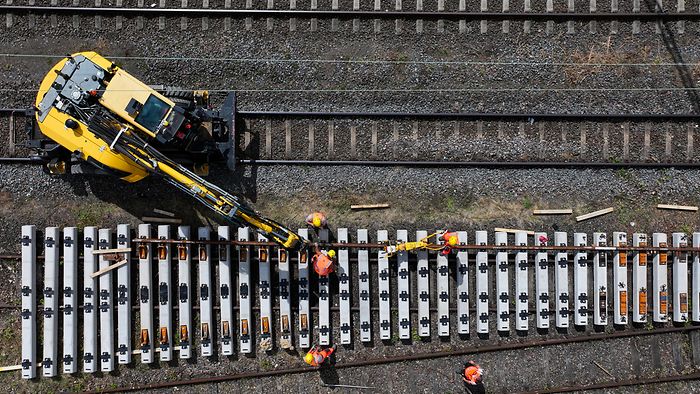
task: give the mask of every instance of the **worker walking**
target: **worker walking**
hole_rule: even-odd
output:
[[[313,367],[318,367],[325,363],[328,358],[333,354],[336,349],[336,344],[332,347],[326,348],[322,348],[319,346],[315,345],[310,348],[304,359],[307,364]]]
[[[459,243],[459,239],[457,233],[455,232],[446,231],[439,239],[444,242],[444,246],[440,253],[441,255],[445,256],[449,254],[454,246],[455,246]]]
[[[313,212],[307,216],[305,221],[307,225],[312,227],[317,230],[327,227],[327,220],[326,215],[320,212]]]
[[[482,379],[483,371],[481,367],[472,360],[470,360],[464,364],[464,367],[462,371],[458,371],[462,376],[465,388],[469,393],[474,394],[481,394],[485,393],[485,388],[483,384]]]
[[[334,258],[336,254],[334,250],[330,250],[326,252],[321,250],[317,249],[314,255],[311,260],[315,271],[319,276],[327,276],[335,271],[335,267]]]

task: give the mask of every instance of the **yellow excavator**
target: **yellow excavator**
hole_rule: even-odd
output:
[[[89,164],[94,171],[114,175],[128,182],[136,182],[152,174],[159,175],[168,182],[235,224],[249,225],[269,239],[288,249],[299,249],[305,242],[294,232],[274,221],[262,216],[248,206],[238,197],[205,180],[200,176],[207,173],[210,159],[223,159],[231,169],[235,162],[235,95],[230,92],[220,110],[210,108],[208,91],[191,91],[144,84],[114,63],[94,52],[80,52],[60,60],[45,77],[40,86],[35,105],[35,122],[39,131],[50,140],[34,144],[49,173],[69,173],[73,161]]]

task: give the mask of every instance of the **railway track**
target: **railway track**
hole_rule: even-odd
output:
[[[372,243],[366,230],[358,230],[355,243],[346,229],[339,229],[332,243],[329,231],[320,231],[317,246],[338,248],[338,275],[319,278],[310,273],[308,250],[292,253],[271,245],[263,237],[253,238],[247,228],[239,228],[237,238],[228,226],[219,227],[214,235],[209,228],[199,228],[195,237],[187,226],[179,226],[174,240],[169,226],[158,226],[156,239],[150,225],[143,224],[133,240],[129,225],[119,225],[114,238],[111,229],[85,228],[80,236],[77,228],[48,228],[39,236],[34,226],[22,227],[22,373],[25,378],[37,377],[37,360],[43,360],[41,376],[48,377],[82,371],[86,373],[114,371],[118,364],[131,364],[133,355],[140,355],[141,364],[197,357],[227,356],[279,349],[307,348],[314,342],[326,345],[337,342],[351,349],[354,343],[402,342],[409,344],[431,338],[458,343],[488,340],[490,334],[506,337],[515,332],[524,337],[555,331],[559,334],[577,331],[639,328],[669,330],[670,321],[677,325],[700,321],[700,233],[693,233],[692,245],[684,233],[674,233],[669,247],[666,233],[634,234],[629,245],[626,233],[614,232],[609,245],[605,233],[594,233],[590,247],[585,233],[574,233],[571,247],[567,233],[556,232],[551,246],[546,233],[535,233],[534,244],[525,233],[516,233],[513,244],[506,233],[495,233],[495,245],[486,231],[478,231],[472,244],[466,232],[458,232],[461,243],[450,256],[434,256],[423,250],[414,257],[402,253],[389,259],[382,251],[389,233],[380,230]],[[117,256],[128,263],[93,278],[94,271],[108,267],[112,262],[92,251],[116,246],[131,248],[137,253]],[[37,314],[43,315],[43,357],[37,358]],[[399,229],[396,238],[399,242],[409,241],[408,232]],[[83,353],[78,354],[78,330],[83,333]],[[43,264],[37,257],[39,244],[44,244]],[[59,342],[63,342],[63,357],[58,356]],[[43,308],[38,308],[38,298],[43,294]],[[138,327],[132,323],[138,310]],[[83,314],[82,328],[76,315]],[[418,231],[417,239],[428,234]],[[617,283],[611,291],[607,283]],[[311,235],[303,228],[301,236]]]
[[[416,21],[416,33],[423,33],[423,22],[437,22],[437,31],[445,31],[445,22],[457,22],[460,33],[470,30],[469,23],[478,21],[481,34],[487,31],[489,22],[505,22],[502,27],[504,34],[510,31],[509,22],[523,22],[523,28],[526,33],[530,31],[533,22],[545,22],[548,33],[553,30],[554,23],[567,22],[567,32],[573,32],[576,23],[589,23],[591,31],[596,31],[596,22],[611,22],[611,32],[617,32],[617,22],[628,22],[633,24],[633,34],[641,31],[640,22],[662,23],[679,22],[677,29],[682,33],[685,21],[695,21],[700,19],[700,13],[686,11],[685,0],[679,0],[674,10],[662,9],[652,1],[635,1],[620,8],[616,1],[604,9],[598,7],[595,0],[590,0],[589,7],[576,7],[573,0],[566,6],[554,6],[554,2],[548,2],[544,7],[536,9],[532,7],[530,1],[526,1],[522,11],[512,11],[509,0],[503,0],[502,4],[490,7],[486,1],[477,9],[467,9],[466,1],[455,5],[446,5],[444,0],[438,0],[437,7],[424,6],[422,1],[417,2],[414,9],[404,9],[402,2],[391,2],[389,6],[377,0],[372,4],[363,4],[358,0],[353,0],[352,7],[342,8],[338,0],[333,0],[330,7],[319,7],[317,0],[311,0],[310,9],[297,9],[296,0],[276,6],[274,0],[268,0],[265,8],[255,8],[251,0],[247,0],[244,8],[232,8],[231,1],[226,1],[222,6],[213,6],[206,0],[193,8],[187,0],[182,0],[180,8],[169,8],[165,0],[160,0],[157,7],[147,7],[143,0],[138,0],[137,7],[123,6],[124,1],[116,0],[116,7],[102,7],[102,0],[95,0],[94,7],[81,7],[76,0],[73,6],[59,6],[57,0],[52,0],[50,5],[14,5],[11,0],[8,5],[0,6],[0,13],[6,14],[6,26],[11,27],[16,16],[30,16],[30,25],[35,25],[35,17],[50,16],[52,25],[57,25],[56,16],[94,16],[97,29],[102,26],[102,17],[116,17],[116,28],[121,28],[132,19],[136,20],[136,28],[144,28],[144,18],[159,18],[158,29],[165,29],[167,17],[180,17],[180,26],[184,29],[188,28],[188,19],[200,18],[202,29],[209,29],[210,19],[224,19],[224,29],[231,30],[232,19],[245,19],[245,30],[253,29],[253,20],[266,19],[267,30],[273,29],[275,19],[288,19],[290,31],[297,30],[297,20],[311,20],[308,28],[312,31],[318,30],[318,20],[331,19],[330,30],[339,30],[341,21],[352,20],[352,31],[360,31],[362,20],[371,21],[375,32],[381,31],[381,20],[396,21],[395,29],[398,33],[402,31],[401,21]],[[79,26],[80,20],[73,20],[74,27]]]
[[[692,333],[697,331],[700,327],[676,327],[651,331],[643,331],[619,332],[611,334],[600,334],[570,338],[529,340],[512,344],[499,344],[455,349],[451,350],[398,356],[393,356],[349,362],[340,361],[334,365],[334,369],[341,370],[424,360],[433,360],[442,358],[468,356],[473,357],[493,352],[503,352],[542,347],[568,345],[617,339],[660,336],[676,333]],[[86,393],[130,392],[134,391],[151,390],[235,381],[296,374],[315,373],[316,369],[305,367],[299,367],[231,374],[227,375],[168,381],[145,385],[133,385],[95,391],[87,391]],[[686,373],[646,379],[622,380],[586,385],[571,385],[518,393],[521,394],[550,393],[584,391],[597,389],[612,388],[677,381],[700,379],[700,373]]]
[[[350,165],[373,166],[531,168],[696,168],[700,158],[695,146],[695,137],[698,118],[696,114],[563,114],[541,113],[440,113],[346,112],[237,111],[239,128],[237,134],[239,163],[245,165]],[[42,163],[29,157],[30,150],[26,146],[28,122],[26,109],[0,109],[0,125],[6,132],[6,144],[1,149],[0,163]],[[431,151],[426,141],[446,140],[444,149]]]

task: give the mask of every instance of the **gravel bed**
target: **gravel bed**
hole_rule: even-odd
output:
[[[254,19],[248,32],[245,20],[231,19],[231,30],[224,32],[225,20],[210,17],[206,31],[198,19],[189,20],[183,31],[180,18],[165,18],[162,30],[157,19],[124,19],[122,29],[115,29],[116,19],[104,17],[98,29],[94,17],[76,18],[57,18],[15,17],[11,28],[4,27],[0,53],[61,54],[90,49],[113,56],[198,57],[226,57],[227,61],[120,60],[129,71],[146,82],[196,88],[250,90],[239,94],[240,110],[355,111],[453,111],[581,113],[585,112],[686,113],[698,106],[685,92],[628,92],[624,88],[681,86],[675,69],[668,67],[603,67],[404,63],[408,61],[559,62],[573,63],[668,62],[671,58],[654,24],[642,23],[640,35],[631,35],[632,24],[619,23],[617,35],[609,35],[609,23],[599,23],[594,34],[586,23],[571,23],[577,34],[566,34],[567,24],[554,24],[550,33],[546,23],[531,23],[530,34],[523,33],[523,22],[510,22],[510,34],[501,33],[502,23],[489,22],[487,34],[481,34],[479,21],[465,23],[466,33],[460,35],[458,22],[423,21],[423,34],[415,34],[415,22],[403,21],[400,34],[395,34],[396,21],[382,21],[376,34],[374,21],[360,21],[358,32],[353,32],[353,21],[339,21],[335,32],[331,20],[317,20],[318,31],[310,32],[311,21],[298,19],[296,32],[290,34],[288,19]],[[368,228],[373,239],[378,228],[391,231],[442,228],[473,230],[499,226],[551,231],[692,231],[700,225],[696,214],[657,211],[653,208],[658,202],[697,205],[700,182],[698,171],[426,169],[341,167],[275,167],[242,167],[231,173],[214,168],[209,179],[229,190],[242,193],[263,212],[295,228],[310,209],[327,211],[333,227]],[[49,177],[37,167],[0,166],[0,253],[18,253],[19,226],[30,223],[39,226],[135,224],[154,207],[174,211],[191,226],[220,222],[156,178],[130,185],[104,177]],[[504,160],[534,154],[537,147],[549,155],[603,155],[597,124],[588,124],[589,151],[577,151],[578,131],[567,127],[567,143],[558,143],[566,123],[545,128],[548,144],[537,146],[538,125],[524,125],[525,139],[500,139],[520,130],[520,124],[484,122],[485,140],[475,140],[474,124],[463,124],[457,137],[452,122],[420,124],[415,141],[412,122],[398,124],[398,142],[392,142],[393,124],[379,124],[378,158],[401,157],[409,151],[417,157],[454,158],[502,149],[491,157]],[[629,340],[590,346],[536,349],[478,356],[496,393],[591,380],[589,359],[600,360],[619,377],[630,376],[627,366],[635,357]],[[3,381],[11,392],[72,390],[185,378],[300,365],[300,353],[277,352],[185,363],[122,368],[113,376],[80,376],[28,383],[7,374]],[[427,392],[460,390],[459,382],[452,372],[463,358],[337,372],[337,382],[376,385],[385,391],[408,392],[425,387]],[[0,98],[5,106],[32,106],[34,90],[56,58],[3,58],[2,67],[7,77],[0,84]],[[373,348],[358,344],[338,352],[341,360],[445,349],[468,342],[444,342],[432,337],[427,343],[373,342]],[[290,376],[212,387],[202,386],[200,391],[264,389],[282,392],[308,391],[308,377]],[[573,217],[533,218],[530,209],[571,207],[579,214],[610,206],[616,209],[611,215],[576,225]],[[686,63],[698,62],[698,25],[687,23],[684,34],[673,35]],[[661,366],[675,365],[673,344],[684,340],[676,337],[655,344],[639,339],[639,357],[646,366],[648,349],[658,347]],[[1,303],[17,303],[19,264],[2,261],[0,271],[7,282],[0,294]],[[395,63],[350,63],[246,62],[235,58],[316,59],[386,59]],[[348,148],[350,121],[335,121],[333,157],[351,157]],[[671,133],[672,160],[685,160],[685,127],[663,127]],[[293,123],[292,152],[308,153],[308,124]],[[315,124],[315,154],[328,158],[328,122]],[[358,156],[367,156],[372,124],[357,122]],[[355,202],[390,202],[389,211],[351,212],[347,205]],[[0,314],[0,332],[10,337],[20,330],[16,314]],[[272,155],[285,154],[284,125],[273,127]],[[621,130],[610,128],[609,156],[621,158]],[[18,363],[18,341],[8,341],[10,350],[0,356],[6,363]],[[266,141],[255,133],[249,155],[260,154]],[[383,89],[461,89],[465,91],[378,92]],[[527,91],[543,87],[614,90],[603,91]],[[281,92],[286,89],[367,90],[360,92]],[[652,156],[666,150],[666,140],[652,139]],[[524,378],[524,366],[543,379],[536,384]],[[493,337],[490,342],[518,342],[519,336]],[[630,145],[630,156],[640,154],[639,138]],[[644,133],[644,126],[631,125],[631,135]],[[497,92],[467,90],[505,88],[517,91]],[[480,2],[468,1],[467,10],[479,10]],[[587,2],[577,2],[577,11],[587,11]],[[533,11],[544,9],[542,1],[533,3]],[[521,2],[512,2],[511,10],[522,10]],[[298,9],[309,9],[309,2],[298,2]],[[392,9],[395,3],[383,2],[382,9]],[[690,76],[697,80],[697,70],[691,67]],[[335,319],[333,337],[339,338]],[[266,127],[256,122],[254,131]]]

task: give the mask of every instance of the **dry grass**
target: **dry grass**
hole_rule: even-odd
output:
[[[567,79],[571,84],[576,85],[583,83],[588,78],[602,72],[610,71],[619,74],[625,71],[623,67],[612,68],[604,65],[609,65],[625,63],[643,62],[649,59],[651,48],[647,46],[640,51],[635,53],[630,53],[620,52],[612,48],[612,39],[610,35],[605,43],[598,45],[592,45],[587,52],[575,51],[571,56],[571,61],[574,65],[565,66],[563,70]],[[587,65],[595,64],[591,66]]]

